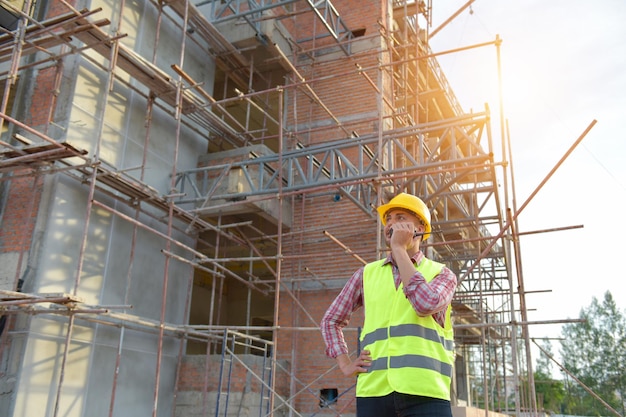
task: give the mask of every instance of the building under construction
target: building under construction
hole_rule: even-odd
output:
[[[0,10],[0,314],[0,415],[13,417],[54,416],[354,416],[354,378],[345,378],[325,352],[318,322],[347,279],[363,264],[383,257],[386,249],[375,207],[403,190],[422,197],[433,213],[433,234],[423,247],[428,256],[449,266],[460,280],[453,304],[456,350],[453,401],[455,417],[490,411],[518,415],[536,410],[525,319],[525,309],[517,247],[508,144],[503,129],[491,129],[491,119],[503,120],[499,111],[464,112],[438,63],[438,51],[431,50],[428,39],[439,29],[432,26],[432,0],[270,0],[2,0]],[[356,352],[362,311],[355,314],[345,331],[350,349]],[[475,47],[489,47],[499,55],[499,40]]]

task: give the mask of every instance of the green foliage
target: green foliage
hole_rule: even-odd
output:
[[[562,405],[566,396],[566,391],[563,382],[558,380],[553,379],[551,375],[539,372],[535,372],[535,386],[538,402],[543,405],[543,410],[551,414],[561,414]]]
[[[626,394],[626,317],[617,307],[611,293],[607,291],[601,303],[594,297],[590,306],[580,311],[580,316],[585,322],[564,325],[562,330],[561,355],[564,367],[608,404],[623,415],[625,408],[624,401]],[[614,414],[571,378],[566,375],[566,394],[562,402],[561,412],[567,414],[595,416]]]
[[[560,414],[562,411],[562,406],[567,393],[563,382],[559,380],[555,380],[552,376],[552,360],[542,353],[536,363],[536,370],[534,373],[535,389],[538,402],[543,410],[551,414]],[[549,341],[545,341],[542,347],[550,356],[553,356],[552,351],[552,347]]]

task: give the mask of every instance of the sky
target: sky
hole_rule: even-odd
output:
[[[500,54],[504,116],[508,122],[511,143],[515,193],[518,209],[541,186],[518,217],[520,233],[575,226],[583,228],[524,235],[520,239],[524,281],[529,321],[576,319],[582,308],[587,308],[594,297],[601,301],[606,291],[611,292],[619,309],[626,314],[625,273],[621,263],[626,261],[626,216],[622,214],[626,209],[626,23],[626,3],[622,0],[599,0],[594,2],[577,0],[476,0],[471,6],[430,39],[431,50],[438,52],[494,41],[497,35],[502,40]],[[493,140],[500,141],[497,49],[491,45],[440,56],[437,60],[465,111],[483,111],[485,102],[491,108]],[[466,4],[466,0],[433,0],[431,32]],[[536,338],[561,338],[561,325],[530,325],[530,336]],[[544,180],[594,120],[598,121],[542,187]]]

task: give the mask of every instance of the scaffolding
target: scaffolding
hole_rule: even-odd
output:
[[[344,415],[350,408],[351,385],[334,381],[332,363],[304,363],[301,355],[308,343],[317,344],[320,307],[313,299],[332,300],[343,280],[360,265],[384,252],[374,207],[402,189],[424,197],[433,214],[433,234],[425,247],[429,257],[446,263],[460,279],[453,305],[457,351],[456,404],[510,414],[536,411],[516,222],[508,140],[503,131],[494,142],[490,109],[465,113],[436,58],[428,43],[432,11],[431,1],[363,2],[363,21],[340,17],[350,2],[290,0],[264,2],[179,0],[111,3],[96,1],[83,10],[68,0],[1,2],[3,17],[14,17],[0,35],[0,79],[4,85],[0,114],[0,217],[7,232],[14,214],[18,231],[0,241],[3,258],[1,377],[7,387],[0,408],[9,412],[43,410],[25,398],[45,399],[45,415],[82,415],[76,401],[112,417],[147,409],[154,415],[229,415],[245,406],[259,415]],[[139,394],[146,408],[131,403],[127,389],[135,381],[128,354],[133,349],[149,351],[151,376]],[[93,374],[95,363],[102,367],[107,392],[96,403],[88,387],[94,377],[75,377],[77,370]],[[59,252],[34,238],[48,232],[73,240]],[[53,346],[50,375],[37,369],[35,350]],[[47,375],[48,389],[36,384],[27,394],[22,381],[44,383],[32,375]],[[499,57],[500,40],[471,47],[493,47]],[[333,383],[341,389],[320,392],[319,385]],[[192,371],[199,374],[195,383],[184,380]],[[62,270],[62,280],[47,271]],[[152,278],[138,284],[138,275]]]

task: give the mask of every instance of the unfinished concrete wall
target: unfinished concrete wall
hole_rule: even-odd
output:
[[[64,369],[61,408],[68,415],[88,415],[95,409],[107,410],[114,387],[113,379],[116,373],[115,360],[119,349],[121,354],[119,382],[116,387],[116,407],[123,409],[130,404],[144,412],[150,411],[154,388],[159,343],[155,335],[85,322],[78,317],[73,327],[69,355],[63,368],[62,363],[68,321],[64,316],[54,317],[36,315],[31,319],[16,393],[15,416],[45,415],[55,397],[60,381],[59,369]],[[165,258],[157,256],[168,243],[140,229],[136,238],[136,252],[131,269],[130,258],[133,228],[110,213],[93,208],[90,219],[81,277],[77,293],[89,305],[131,305],[132,309],[123,310],[133,315],[158,321],[161,314],[161,301],[165,272]],[[25,283],[29,291],[40,293],[72,293],[77,271],[86,211],[85,190],[80,185],[61,178],[55,185],[54,198],[42,245],[41,256],[31,281]],[[169,323],[183,323],[186,318],[185,302],[189,285],[189,266],[170,264],[165,321]],[[174,339],[163,344],[162,372],[161,383],[165,392],[173,391],[178,346]],[[167,399],[164,395],[164,408],[168,409]],[[181,241],[189,240],[179,235]]]

